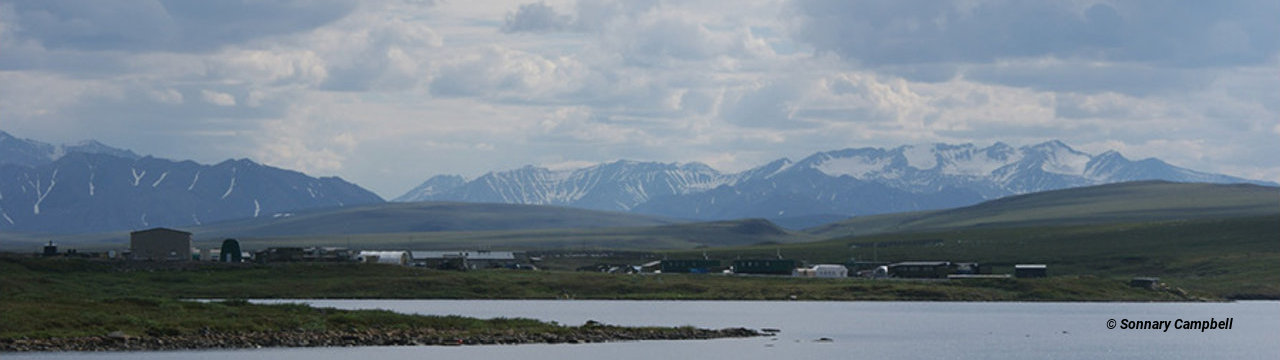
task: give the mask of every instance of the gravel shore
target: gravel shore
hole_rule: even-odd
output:
[[[292,331],[237,333],[210,333],[164,336],[134,336],[118,332],[97,336],[73,338],[31,339],[14,339],[0,340],[0,351],[9,352],[54,351],[125,351],[291,347],[401,346],[435,345],[440,346],[544,343],[549,344],[652,340],[681,340],[727,338],[761,336],[765,334],[755,330],[743,328],[732,328],[716,330],[691,328],[648,329],[589,324],[579,327],[565,328],[561,331],[521,333],[513,331],[477,335],[473,334],[461,335],[454,332],[429,329],[341,331]]]

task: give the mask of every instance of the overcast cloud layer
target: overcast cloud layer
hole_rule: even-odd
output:
[[[1280,182],[1280,20],[1280,1],[771,1],[277,1],[0,1],[0,130],[53,143],[93,139],[142,153],[209,163],[244,157],[317,175],[339,175],[391,199],[436,173],[474,175],[530,164],[565,166],[619,159],[704,162],[723,171],[736,171],[774,159],[839,148],[944,142],[1029,144],[1055,138],[1092,153],[1115,148],[1131,158],[1159,157],[1181,167]]]

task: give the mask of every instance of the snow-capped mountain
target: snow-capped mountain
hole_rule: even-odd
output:
[[[274,216],[296,210],[321,207],[364,204],[382,202],[378,195],[338,178],[313,178],[301,173],[258,164],[248,160],[229,160],[213,165],[138,156],[130,151],[112,148],[95,142],[58,146],[14,138],[0,131],[0,207],[0,231],[49,232],[67,233],[135,229],[160,226],[186,226],[236,218]]]
[[[6,132],[0,130],[0,166],[7,165],[38,166],[51,163],[70,153],[82,153],[107,154],[133,160],[141,157],[129,150],[111,147],[93,140],[89,140],[74,144],[55,145],[34,140],[17,138]]]
[[[722,174],[706,165],[698,163],[680,164],[669,164],[646,162],[619,161],[571,170],[553,170],[531,166],[503,172],[491,172],[469,182],[458,176],[442,175],[430,179],[394,201],[424,201],[431,200],[571,206],[592,209],[626,211],[655,197],[684,195],[708,190],[718,186],[732,183],[735,177]]]
[[[400,202],[410,202],[414,199],[429,199],[466,184],[466,180],[462,176],[454,175],[438,175],[429,179],[400,197],[393,199],[393,201]]]
[[[1274,184],[1188,170],[1154,159],[1131,161],[1113,150],[1095,156],[1074,149],[1059,141],[1053,141],[1017,148],[1000,142],[990,146],[937,144],[921,146],[847,149],[817,153],[796,162],[784,158],[737,174],[723,174],[700,163],[674,164],[621,161],[572,170],[555,171],[531,166],[509,171],[489,173],[468,182],[457,176],[435,177],[395,201],[437,200],[560,205],[605,210],[627,211],[688,219],[726,219],[756,217],[776,219],[833,215],[846,216],[945,208],[963,206],[1004,196],[1090,185],[1141,180],[1196,182]]]

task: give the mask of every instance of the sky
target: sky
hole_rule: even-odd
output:
[[[360,1],[118,1],[0,0],[0,131],[56,144],[94,139],[143,154],[209,163],[240,157],[317,176],[338,176],[392,199],[435,174],[458,174],[469,177],[531,164],[560,169],[619,159],[670,162],[701,162],[725,172],[745,170],[782,157],[798,159],[816,152],[848,148],[950,143],[1030,145],[1055,138],[1093,155],[1114,149],[1132,159],[1156,157],[1181,167],[1280,182],[1280,9],[1278,1],[985,1],[793,1],[789,0],[591,1],[378,0]]]

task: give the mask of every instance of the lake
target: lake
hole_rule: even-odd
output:
[[[480,317],[524,317],[575,325],[591,320],[620,325],[774,328],[782,330],[776,337],[686,341],[657,341],[587,344],[474,346],[466,347],[376,347],[85,353],[4,354],[6,359],[303,359],[310,360],[359,358],[366,359],[435,358],[439,357],[537,359],[759,359],[763,358],[974,359],[1010,358],[1081,359],[1202,359],[1207,358],[1280,359],[1280,301],[1254,301],[1223,303],[982,303],[960,302],[796,302],[684,301],[397,300],[268,300],[261,303],[292,302],[345,309],[384,309],[407,313]],[[1231,318],[1231,328],[1207,330],[1183,329],[1151,330],[1125,328],[1163,320],[1183,327],[1212,319],[1218,321]],[[1107,321],[1115,319],[1117,326],[1109,330]]]

